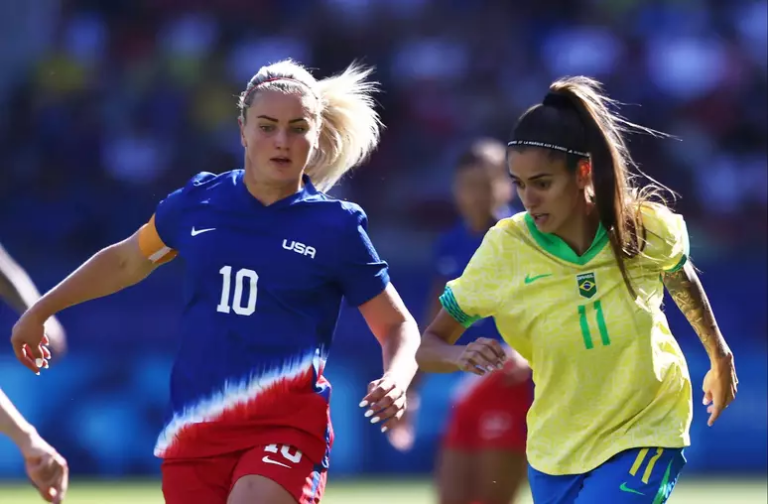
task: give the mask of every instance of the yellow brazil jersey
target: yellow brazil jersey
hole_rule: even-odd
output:
[[[642,255],[625,262],[638,298],[632,299],[620,272],[605,229],[600,227],[590,248],[580,257],[558,237],[540,232],[526,212],[501,221],[489,231],[460,278],[450,281],[441,297],[442,306],[466,328],[479,318],[493,317],[504,340],[530,362],[536,394],[528,416],[528,460],[535,469],[551,475],[580,474],[593,469],[621,451],[638,447],[682,448],[689,445],[689,428],[692,417],[692,390],[686,362],[661,309],[664,290],[660,273],[680,269],[688,258],[688,236],[683,218],[662,206],[648,205],[641,208],[647,243]]]

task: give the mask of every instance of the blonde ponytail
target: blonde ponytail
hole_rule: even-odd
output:
[[[322,103],[319,144],[314,157],[307,168],[307,173],[317,188],[326,192],[346,173],[367,159],[378,144],[382,125],[372,97],[373,93],[378,90],[377,83],[366,80],[373,70],[353,63],[343,73],[318,81],[315,88]]]

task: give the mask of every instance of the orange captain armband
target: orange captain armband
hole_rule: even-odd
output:
[[[152,262],[157,265],[163,264],[170,261],[178,255],[177,251],[172,249],[165,244],[160,237],[157,231],[155,223],[155,217],[153,214],[151,219],[138,230],[138,239],[139,247],[144,256]]]

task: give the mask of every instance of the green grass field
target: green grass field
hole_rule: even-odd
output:
[[[329,485],[323,504],[431,504],[435,501],[428,481],[407,480],[378,480],[370,481],[337,482]],[[669,501],[674,504],[739,504],[768,502],[768,483],[764,480],[753,480],[735,481],[706,479],[682,481]],[[66,504],[163,504],[158,482],[83,482],[73,481]],[[0,482],[0,504],[38,504],[42,502],[30,487],[22,483]],[[530,498],[526,495],[520,504],[531,504]]]

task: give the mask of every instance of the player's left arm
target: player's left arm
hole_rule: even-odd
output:
[[[709,301],[699,278],[692,263],[688,261],[684,266],[676,271],[664,273],[663,279],[665,287],[700,339],[713,364],[726,359],[732,359],[732,354],[719,328]]]
[[[39,300],[41,296],[36,286],[25,270],[17,263],[4,247],[0,246],[0,297],[10,306],[19,313],[23,313]],[[56,317],[52,317],[45,322],[45,331],[54,350],[60,354],[66,349],[66,333]]]
[[[711,368],[704,380],[704,404],[711,405],[708,410],[711,414],[708,424],[712,424],[735,397],[738,383],[733,355],[720,330],[704,289],[693,265],[689,260],[681,268],[662,274],[665,287],[700,339],[710,358]]]

